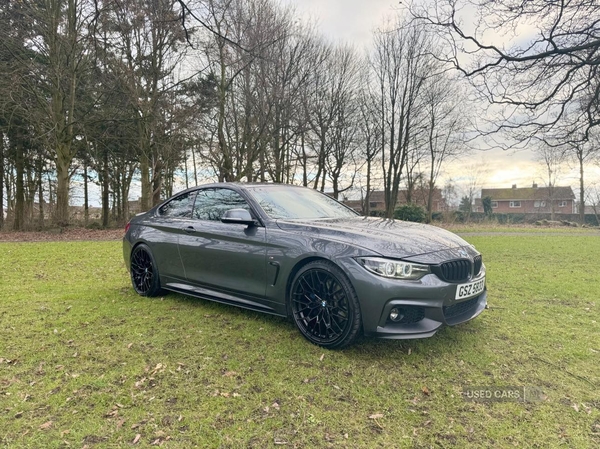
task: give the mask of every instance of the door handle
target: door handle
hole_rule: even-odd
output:
[[[187,233],[193,233],[195,232],[195,228],[193,226],[190,226],[182,228],[183,231]]]

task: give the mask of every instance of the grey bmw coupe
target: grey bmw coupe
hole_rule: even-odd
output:
[[[395,339],[423,338],[432,336],[442,326],[463,323],[479,315],[486,306],[485,268],[480,254],[474,247],[452,233],[432,226],[399,221],[364,217],[328,196],[308,188],[276,184],[251,184],[219,183],[197,187],[183,191],[150,210],[133,218],[127,226],[123,242],[124,257],[135,291],[142,296],[160,296],[164,289],[263,312],[292,318],[302,335],[312,343],[328,348],[341,348],[352,344],[360,334]]]

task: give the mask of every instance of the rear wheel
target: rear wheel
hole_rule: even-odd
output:
[[[359,335],[361,327],[361,314],[358,299],[350,282],[341,270],[331,262],[323,261],[314,261],[301,268],[295,276],[291,286],[290,297],[290,303],[294,322],[304,337],[314,344],[331,349],[338,349],[348,346],[354,342]]]
[[[132,284],[136,292],[140,295],[149,297],[158,296],[164,292],[160,287],[160,282],[158,268],[155,262],[149,247],[143,243],[134,248],[131,255],[130,271]]]

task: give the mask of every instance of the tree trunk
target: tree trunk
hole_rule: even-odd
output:
[[[192,147],[192,158],[194,174],[194,178],[195,186],[198,186],[198,176],[197,172],[196,159],[194,147]]]
[[[16,144],[15,162],[16,174],[15,210],[13,226],[13,230],[18,231],[23,230],[24,224],[24,200],[25,202],[24,193],[24,159],[22,142],[19,140]]]
[[[222,159],[222,163],[218,173],[219,182],[228,181],[232,181],[232,173],[233,166],[230,153],[225,138],[225,114],[227,87],[225,57],[225,42],[219,42],[220,62],[220,75],[218,93],[218,109],[217,132],[219,147]]]
[[[314,181],[313,189],[318,189],[320,179],[321,175],[324,170],[325,161],[326,139],[325,131],[321,130],[320,139],[317,172]]]
[[[43,186],[43,163],[41,155],[38,160],[37,169],[37,179],[38,193],[39,215],[39,227],[41,231],[44,226],[44,209]]]
[[[113,193],[113,197],[112,217],[114,222],[121,223],[121,195],[120,182],[121,176],[120,169],[115,173],[113,173],[113,187],[112,191]]]
[[[434,182],[430,180],[428,184],[429,189],[428,189],[427,210],[427,223],[431,223],[432,221],[433,196],[434,190],[434,186],[435,186]]]
[[[48,179],[49,199],[49,211],[52,211],[52,209],[54,206],[54,199],[52,183],[51,179],[49,173],[47,179]]]
[[[305,144],[305,136],[304,131],[301,135],[301,143],[302,157],[301,155],[302,172],[303,186],[306,187],[308,186],[308,177],[307,156]]]
[[[108,154],[106,150],[104,150],[102,170],[102,227],[107,229],[109,222],[109,184],[108,161]]]
[[[0,130],[0,230],[2,230],[4,225],[4,134]]]
[[[367,172],[366,189],[366,193],[364,203],[363,211],[365,216],[370,216],[370,201],[371,169],[371,158],[367,159]]]
[[[61,227],[69,225],[69,198],[70,176],[69,172],[72,158],[67,154],[68,150],[62,146],[61,144],[57,150],[56,169],[57,177],[56,200],[56,205],[54,219],[55,223]]]
[[[126,224],[129,220],[130,211],[129,213],[129,193],[131,178],[128,174],[128,170],[123,170],[123,178],[121,184],[122,193],[121,191],[123,213],[122,214],[124,223],[125,222]]]
[[[154,170],[152,172],[152,206],[157,206],[160,202],[160,192],[162,189],[162,184],[163,176],[161,175],[161,171],[160,167],[154,167]]]
[[[87,162],[88,161],[84,160],[84,225],[87,227],[89,223],[89,203],[88,182],[88,171]]]
[[[185,181],[185,185],[187,190],[189,187],[189,183],[188,166],[187,159],[188,161],[187,153],[187,149],[185,149],[184,152],[184,165]]]
[[[146,154],[142,153],[140,162],[141,180],[141,211],[144,212],[150,209],[150,198],[151,188],[150,179],[149,160]]]
[[[579,148],[578,153],[579,166],[580,176],[580,209],[579,213],[580,217],[580,224],[585,224],[585,201],[584,178],[584,159],[583,150]]]

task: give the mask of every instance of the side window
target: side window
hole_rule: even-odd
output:
[[[250,208],[245,199],[235,191],[228,189],[218,188],[220,189],[207,189],[198,191],[193,212],[193,218],[201,220],[221,221],[220,220],[224,212],[230,209],[239,208],[250,211]]]
[[[182,195],[176,197],[167,203],[162,206],[159,210],[159,215],[167,217],[184,218],[188,218],[191,216],[193,204],[194,202],[195,192],[189,192]]]

